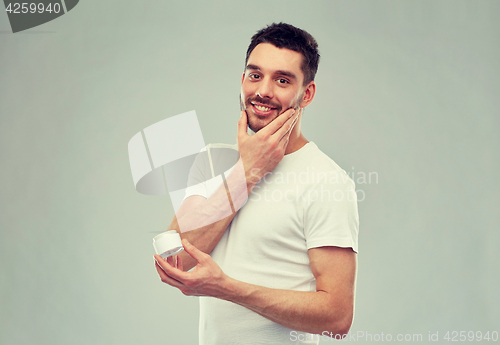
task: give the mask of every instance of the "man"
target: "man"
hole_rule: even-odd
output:
[[[169,228],[178,230],[183,238],[184,252],[166,262],[156,255],[156,268],[162,281],[181,290],[186,295],[200,296],[200,344],[262,344],[317,343],[320,334],[338,338],[349,331],[353,318],[357,253],[358,214],[353,182],[341,168],[304,137],[300,128],[303,111],[314,99],[316,88],[314,80],[319,60],[316,41],[306,32],[287,24],[271,24],[254,35],[247,52],[245,69],[241,81],[241,115],[238,125],[238,150],[246,183],[239,197],[231,190],[233,213],[220,221],[181,233],[179,221],[187,222],[211,213],[219,207],[226,196],[223,190],[189,192]],[[241,194],[250,195],[242,207]],[[248,136],[247,125],[255,134]],[[231,174],[226,181],[231,185]]]

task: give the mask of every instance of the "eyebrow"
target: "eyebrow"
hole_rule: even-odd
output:
[[[297,78],[295,74],[291,72],[283,70],[278,70],[274,72],[274,74],[279,75],[285,76],[291,78],[289,79],[297,80]],[[255,65],[250,64],[246,66],[246,70],[256,70],[260,71],[261,69],[256,65]]]

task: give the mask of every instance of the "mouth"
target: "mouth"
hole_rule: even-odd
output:
[[[271,107],[253,102],[251,102],[253,112],[257,115],[262,116],[267,116],[273,113],[276,109],[277,108]]]

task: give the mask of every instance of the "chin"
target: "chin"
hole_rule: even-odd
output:
[[[251,131],[252,130],[255,134],[256,133],[260,130],[266,126],[258,125],[257,125],[251,122],[248,123],[248,129],[249,127]]]
[[[251,111],[246,113],[251,113],[248,117],[248,126],[253,132],[257,132],[265,127],[274,120],[274,119],[278,117],[277,115],[270,117],[262,117],[258,116],[252,112]]]

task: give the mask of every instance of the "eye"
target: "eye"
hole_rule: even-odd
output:
[[[288,84],[289,82],[288,80],[281,78],[276,80],[279,82],[277,83],[284,84]]]
[[[260,76],[257,74],[251,73],[250,75],[249,73],[249,78],[254,80],[259,79],[260,79]]]

